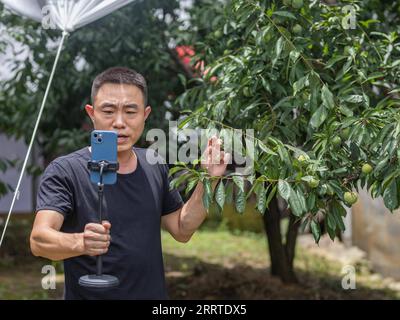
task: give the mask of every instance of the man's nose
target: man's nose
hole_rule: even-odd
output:
[[[122,112],[117,112],[116,117],[113,124],[113,127],[118,128],[120,128],[125,127],[125,123]]]

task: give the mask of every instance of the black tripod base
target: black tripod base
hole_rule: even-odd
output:
[[[111,288],[115,287],[119,285],[119,281],[117,277],[109,275],[103,274],[101,275],[87,275],[80,277],[79,281],[79,285],[84,286],[82,287],[99,288]]]

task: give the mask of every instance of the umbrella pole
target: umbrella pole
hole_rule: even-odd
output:
[[[48,95],[52,82],[55,72],[57,66],[64,42],[69,33],[63,30],[62,36],[57,52],[51,73],[48,82],[39,112],[34,129],[28,149],[25,158],[19,178],[10,208],[8,213],[7,218],[2,234],[0,241],[0,248],[1,248],[10,217],[16,200],[19,196],[19,190],[20,186],[26,167],[31,151],[35,138],[37,131]]]

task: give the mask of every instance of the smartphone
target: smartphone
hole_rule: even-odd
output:
[[[97,162],[104,160],[110,163],[117,163],[117,141],[118,137],[116,131],[97,130],[93,130],[91,134],[91,160]],[[103,184],[115,184],[117,180],[117,171],[103,171]],[[100,176],[99,171],[90,170],[90,179],[92,183],[97,184],[100,182]]]

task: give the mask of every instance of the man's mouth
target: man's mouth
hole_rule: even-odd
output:
[[[129,137],[128,135],[120,134],[118,134],[118,144],[127,142]]]

